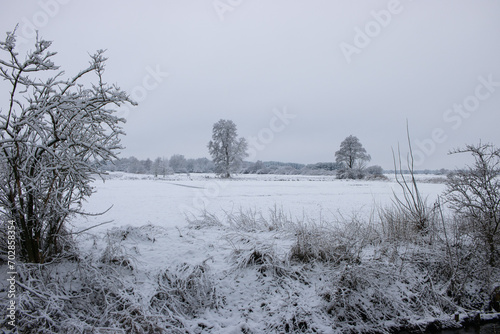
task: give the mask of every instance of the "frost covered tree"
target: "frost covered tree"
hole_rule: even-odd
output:
[[[195,159],[194,166],[194,172],[199,173],[206,173],[213,172],[214,170],[214,163],[210,160],[206,158],[197,158],[199,159]]]
[[[172,168],[175,173],[183,173],[187,172],[187,161],[184,155],[176,154],[175,154],[170,157],[169,162],[169,166]]]
[[[366,149],[362,145],[359,140],[356,136],[350,135],[341,142],[340,148],[335,154],[336,158],[336,162],[344,164],[347,168],[352,169],[356,167],[356,164],[361,164],[372,159],[368,153],[367,155]]]
[[[339,169],[338,177],[345,178],[362,178],[364,174],[363,170],[365,166],[365,163],[371,160],[371,158],[356,136],[350,135],[341,142],[340,149],[335,153],[336,161],[337,163],[342,164],[343,168]]]
[[[168,168],[168,159],[157,157],[154,161],[152,165],[152,172],[154,175],[156,177],[160,175],[164,176],[167,174]]]
[[[105,59],[102,49],[91,56],[90,65],[72,77],[64,78],[64,73],[51,60],[56,53],[49,50],[51,42],[37,38],[33,49],[22,58],[16,50],[16,36],[15,31],[7,33],[6,41],[0,42],[0,75],[9,85],[8,98],[0,109],[0,216],[15,221],[18,248],[21,258],[28,262],[43,263],[62,251],[68,238],[67,222],[70,217],[81,212],[82,202],[93,193],[90,183],[101,173],[98,162],[105,163],[116,157],[116,153],[120,148],[120,137],[123,133],[121,125],[125,120],[116,116],[113,108],[127,102],[134,104],[125,93],[117,87],[106,84],[103,77]],[[93,83],[89,84],[92,73],[95,77]]]
[[[142,162],[144,170],[145,170],[145,173],[151,173],[152,171],[152,167],[153,161],[152,163],[151,159],[148,158]]]
[[[237,138],[237,131],[235,123],[230,120],[220,120],[214,124],[212,138],[208,145],[209,151],[213,159],[215,166],[215,173],[224,178],[229,178],[232,172],[237,171],[240,167],[244,158],[249,155],[246,153],[248,144],[244,138]]]

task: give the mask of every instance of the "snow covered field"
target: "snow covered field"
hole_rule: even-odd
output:
[[[161,230],[162,241],[148,246],[147,256],[142,249],[139,262],[145,268],[151,269],[169,266],[189,261],[194,263],[204,261],[207,257],[207,250],[203,248],[204,244],[218,244],[217,248],[221,249],[221,243],[230,246],[226,241],[221,241],[221,233],[216,231],[206,232],[191,239],[179,237],[188,226],[187,218],[198,216],[204,209],[224,221],[226,214],[252,211],[268,218],[274,210],[282,212],[292,221],[322,221],[333,222],[350,219],[354,216],[361,220],[369,220],[372,215],[377,215],[377,208],[391,203],[393,192],[400,193],[400,186],[394,181],[373,181],[339,180],[332,176],[312,176],[240,175],[230,180],[219,179],[210,174],[173,175],[162,178],[155,178],[151,176],[120,173],[110,173],[104,183],[100,179],[95,182],[96,191],[82,209],[88,212],[101,212],[111,207],[103,216],[79,218],[72,222],[74,232],[105,222],[110,222],[90,230],[83,236],[88,242],[88,235],[101,235],[109,230],[150,225]],[[421,190],[431,204],[443,190],[445,185],[438,183],[421,183]],[[193,235],[193,230],[187,235]],[[82,246],[87,244],[82,240]]]
[[[34,312],[40,308],[49,310],[50,315],[32,319],[33,327],[49,319],[58,319],[54,327],[63,332],[128,333],[317,333],[390,332],[395,329],[426,329],[430,323],[439,328],[459,325],[454,319],[457,314],[461,320],[475,315],[466,310],[485,309],[488,296],[481,280],[481,271],[470,267],[469,262],[454,267],[450,260],[475,262],[464,247],[468,243],[451,228],[446,236],[442,234],[443,222],[428,234],[413,231],[405,218],[391,222],[385,216],[383,229],[379,209],[390,206],[395,194],[401,194],[401,188],[390,174],[387,180],[338,180],[332,176],[239,175],[229,180],[222,180],[207,174],[171,175],[164,178],[122,173],[109,173],[104,183],[100,180],[94,182],[96,192],[82,208],[88,212],[100,212],[113,207],[101,216],[74,219],[71,224],[77,247],[79,261],[61,261],[40,272],[36,266],[25,270],[25,280],[42,292],[29,297],[27,308]],[[420,192],[426,199],[430,209],[445,187],[440,176],[418,175]],[[449,297],[460,293],[460,305]],[[450,268],[460,268],[450,278]],[[490,272],[491,278],[495,280],[500,273]],[[448,257],[452,246],[457,255]],[[74,294],[78,299],[67,299]]]
[[[114,221],[76,236],[82,251],[94,258],[108,259],[115,262],[121,258],[134,269],[130,273],[134,288],[141,292],[141,300],[158,301],[158,284],[171,293],[180,292],[173,282],[189,282],[181,286],[183,302],[191,292],[187,291],[194,283],[197,287],[193,301],[176,304],[175,300],[162,300],[187,313],[181,323],[193,333],[336,332],[368,330],[366,326],[347,321],[339,322],[340,316],[330,317],[325,311],[333,285],[346,270],[317,264],[304,271],[302,265],[289,265],[289,255],[295,241],[295,230],[253,227],[251,222],[236,228],[227,220],[228,214],[240,222],[252,220],[259,221],[259,212],[269,223],[274,215],[285,214],[290,221],[324,224],[351,221],[354,216],[362,224],[371,220],[378,221],[377,208],[390,204],[394,192],[399,194],[400,188],[393,179],[386,181],[368,181],[338,180],[333,177],[315,176],[238,176],[230,180],[215,179],[212,175],[175,175],[164,178],[118,173],[110,173],[105,183],[95,181],[96,192],[84,207],[86,211],[99,212],[113,205],[112,209],[102,216],[75,220],[73,226],[75,232],[105,221]],[[444,184],[431,182],[434,176],[421,176],[420,190],[431,204],[444,189]],[[409,325],[423,324],[434,319],[408,314]],[[204,208],[219,219],[193,219]],[[355,272],[351,275],[373,275],[378,269],[363,267],[366,272]],[[363,257],[372,258],[378,256],[365,246]],[[378,284],[388,284],[387,289],[391,289],[391,281],[377,276]],[[186,214],[201,225],[188,225]],[[399,287],[400,294],[411,293],[408,287]],[[395,291],[388,294],[388,299],[401,297]],[[390,328],[392,321],[387,321],[379,328]],[[198,305],[199,298],[206,300],[206,304]],[[168,283],[161,283],[166,276]]]
[[[74,223],[76,230],[113,219],[113,223],[101,226],[98,230],[121,226],[141,226],[147,224],[152,224],[168,229],[186,226],[185,214],[196,213],[204,209],[215,214],[251,209],[267,214],[275,205],[293,218],[336,220],[342,216],[349,217],[355,214],[366,219],[379,207],[390,203],[393,198],[393,190],[397,195],[402,191],[394,179],[394,175],[387,175],[391,181],[338,180],[333,176],[294,176],[272,175],[239,175],[230,180],[219,179],[210,174],[179,174],[156,178],[151,176],[121,173],[110,173],[104,183],[99,179],[94,184],[97,191],[84,206],[84,210],[91,212],[101,212],[112,206],[111,210],[104,215],[87,220],[80,218]],[[421,181],[419,188],[422,194],[428,197],[428,201],[431,205],[444,189],[443,183],[430,183],[440,177],[432,175],[416,175]]]
[[[104,215],[93,217],[79,217],[72,223],[74,231],[80,231],[105,222],[109,222],[87,231],[91,235],[100,235],[114,229],[138,228],[148,225],[161,229],[164,240],[148,247],[147,255],[141,253],[140,262],[145,268],[154,269],[190,261],[194,263],[204,261],[207,257],[207,251],[202,245],[224,244],[231,246],[225,241],[221,241],[221,234],[217,231],[206,231],[190,240],[179,237],[188,226],[188,218],[192,219],[199,216],[204,210],[224,221],[227,214],[238,214],[239,212],[261,214],[266,220],[275,212],[284,213],[290,221],[313,222],[325,222],[333,224],[339,221],[348,221],[354,218],[362,222],[373,220],[378,221],[378,209],[390,205],[395,193],[400,195],[401,189],[394,179],[394,175],[388,175],[389,181],[340,180],[332,176],[239,175],[229,180],[215,178],[212,174],[172,175],[162,178],[155,178],[151,176],[122,173],[110,173],[104,183],[100,179],[95,182],[96,191],[82,209],[88,212],[102,212],[111,207]],[[420,190],[431,205],[444,189],[443,183],[432,183],[432,180],[439,180],[437,176],[421,176]],[[193,230],[187,235],[193,235]]]

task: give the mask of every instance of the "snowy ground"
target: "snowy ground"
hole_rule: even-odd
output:
[[[107,212],[99,216],[75,219],[70,223],[78,249],[78,261],[67,260],[42,267],[26,266],[21,269],[26,291],[22,295],[25,328],[51,327],[54,332],[137,333],[316,333],[389,332],[395,328],[422,328],[437,321],[444,326],[456,326],[455,315],[463,320],[472,309],[486,310],[490,286],[485,286],[475,257],[466,250],[467,240],[450,228],[449,235],[443,236],[439,226],[429,234],[417,235],[405,219],[391,228],[382,227],[378,210],[391,205],[395,194],[401,194],[401,188],[390,174],[387,180],[338,180],[331,176],[240,175],[226,181],[207,174],[171,175],[163,178],[111,172],[103,183],[100,179],[94,183],[96,192],[82,208],[88,212]],[[440,176],[418,175],[420,191],[431,208],[445,187]],[[500,271],[488,271],[488,282],[500,281]],[[458,306],[450,296],[459,293],[461,302]]]
[[[135,256],[142,267],[150,269],[163,268],[185,262],[196,264],[210,258],[224,257],[228,254],[214,254],[224,249],[231,251],[231,245],[218,230],[205,230],[201,233],[187,229],[188,223],[187,219],[197,217],[203,209],[224,221],[226,215],[249,211],[263,215],[267,220],[275,211],[284,213],[291,221],[316,222],[327,222],[348,221],[355,218],[363,222],[378,220],[378,209],[390,204],[395,194],[400,194],[401,188],[394,180],[393,175],[388,175],[389,181],[338,180],[332,176],[288,176],[266,175],[240,175],[230,180],[215,179],[213,174],[172,175],[164,178],[122,173],[111,173],[104,183],[100,180],[95,181],[96,192],[82,208],[88,212],[100,212],[112,208],[102,216],[84,218],[80,217],[72,222],[74,232],[105,222],[110,222],[90,230],[82,236],[81,244],[91,247],[88,241],[107,232],[114,229],[140,228],[146,225],[154,227],[157,242],[141,249],[140,255]],[[431,204],[444,189],[443,183],[422,182],[418,188]],[[423,182],[438,178],[435,176],[421,176]],[[136,249],[145,245],[135,245]]]
[[[96,192],[84,206],[85,211],[98,212],[113,206],[105,215],[85,219],[79,218],[72,223],[75,232],[103,222],[112,221],[77,236],[81,251],[96,258],[122,256],[130,260],[134,269],[130,272],[139,286],[143,299],[150,300],[159,290],[155,282],[162,273],[169,272],[176,277],[187,275],[200,266],[202,275],[209,274],[217,294],[210,307],[204,308],[185,318],[184,325],[193,333],[317,332],[325,333],[358,330],[355,323],[334,329],[333,318],[324,313],[333,283],[347,273],[348,267],[334,271],[328,266],[314,265],[302,273],[301,265],[290,267],[288,255],[295,237],[285,227],[277,230],[254,227],[233,228],[226,219],[228,213],[238,216],[242,212],[249,216],[262,214],[270,222],[273,213],[285,214],[290,221],[329,223],[351,220],[354,215],[360,222],[377,221],[377,209],[390,204],[395,192],[400,194],[400,188],[391,175],[389,181],[338,180],[333,177],[311,176],[242,175],[230,180],[219,180],[210,175],[176,175],[158,178],[120,173],[111,173],[103,184],[100,180],[95,182]],[[434,176],[419,176],[422,180],[420,191],[432,204],[445,188]],[[192,218],[203,209],[218,217],[222,225],[217,222],[212,226],[205,220],[202,227],[188,226],[187,216]],[[348,275],[373,275],[378,269],[367,266]],[[410,314],[412,324],[424,323],[432,318],[416,318]],[[368,249],[364,256],[370,258],[378,256]],[[397,287],[404,293],[411,293],[408,288]],[[381,282],[390,282],[381,278]]]
[[[93,184],[97,191],[84,206],[84,210],[92,212],[101,212],[113,206],[105,215],[89,219],[79,219],[73,223],[76,230],[106,221],[114,221],[99,228],[95,231],[121,226],[139,226],[151,224],[169,229],[186,226],[186,214],[199,212],[204,209],[215,214],[237,211],[241,209],[253,209],[266,213],[275,206],[295,218],[324,219],[337,220],[340,215],[349,216],[356,214],[367,218],[379,207],[390,203],[393,198],[393,191],[399,194],[401,190],[394,180],[394,175],[387,175],[391,181],[368,181],[338,180],[332,176],[293,176],[271,175],[239,175],[230,180],[214,178],[213,174],[179,174],[156,178],[150,176],[120,173],[110,173],[105,182],[98,180]],[[428,197],[428,202],[432,204],[444,189],[444,184],[428,182],[434,180],[439,180],[439,176],[427,175],[417,175],[421,181],[419,188],[423,195]]]

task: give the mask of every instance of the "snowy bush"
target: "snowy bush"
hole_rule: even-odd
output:
[[[388,179],[383,173],[383,169],[382,167],[377,165],[372,165],[374,166],[370,166],[365,169],[366,177],[366,179],[375,180],[388,180]]]
[[[336,173],[338,179],[363,179],[366,175],[365,171],[363,169],[357,168],[347,168],[343,167],[339,169],[338,169]]]
[[[22,259],[29,262],[44,263],[64,252],[64,246],[71,241],[66,228],[68,219],[81,212],[82,202],[92,194],[93,190],[90,184],[101,171],[97,162],[106,162],[116,157],[116,152],[120,148],[120,137],[123,133],[121,125],[125,120],[116,116],[114,108],[128,102],[133,103],[119,87],[106,84],[103,78],[106,59],[102,49],[91,56],[90,65],[70,78],[63,78],[64,73],[52,61],[55,52],[50,51],[51,42],[37,38],[33,49],[24,57],[20,57],[16,47],[16,32],[8,32],[4,42],[0,42],[0,77],[9,83],[9,99],[0,118],[0,136],[1,140],[0,161],[0,214],[16,222],[17,249]],[[90,74],[95,74],[94,81],[88,81]],[[57,72],[50,76],[51,70]]]
[[[500,149],[490,144],[480,144],[476,145],[467,145],[465,149],[457,150],[451,153],[470,153],[474,159],[474,164],[463,169],[457,170],[449,174],[446,183],[447,187],[446,198],[455,213],[456,217],[461,219],[469,234],[482,243],[482,247],[487,253],[489,265],[500,267],[500,222]]]

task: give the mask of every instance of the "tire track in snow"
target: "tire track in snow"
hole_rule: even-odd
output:
[[[205,189],[203,187],[193,186],[176,183],[170,182],[165,182],[165,183],[179,186],[191,188],[201,189]]]

